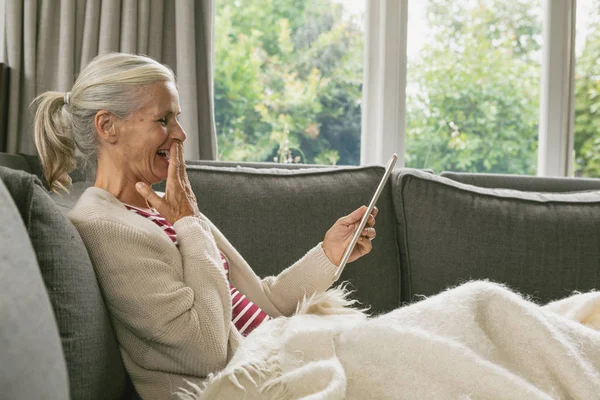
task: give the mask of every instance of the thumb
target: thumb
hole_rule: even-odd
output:
[[[362,206],[346,216],[341,218],[341,221],[345,224],[349,224],[347,225],[353,224],[360,221],[367,209],[367,206],[364,205]]]
[[[135,186],[136,189],[139,194],[146,199],[146,200],[150,205],[158,210],[161,207],[163,199],[155,193],[151,186],[150,186],[145,183],[141,182],[137,182]]]

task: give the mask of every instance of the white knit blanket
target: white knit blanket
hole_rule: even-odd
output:
[[[600,293],[577,294],[545,306],[539,306],[498,285],[486,282],[472,282],[378,317],[367,318],[362,312],[352,308],[343,289],[334,289],[306,300],[300,305],[297,314],[290,318],[278,318],[262,325],[247,338],[224,370],[208,378],[203,388],[195,387],[180,395],[180,399],[311,399],[587,399],[600,399]]]

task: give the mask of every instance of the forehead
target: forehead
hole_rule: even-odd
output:
[[[178,91],[174,83],[166,81],[161,81],[150,84],[141,91],[140,95],[142,98],[143,103],[139,110],[141,112],[151,114],[158,114],[170,111],[174,113],[179,113],[180,111]]]

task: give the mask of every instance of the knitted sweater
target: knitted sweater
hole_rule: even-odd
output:
[[[328,260],[320,243],[294,264],[275,277],[259,278],[242,257],[213,224],[205,217],[185,217],[175,222],[174,227],[178,235],[179,247],[154,223],[131,212],[116,198],[103,189],[92,187],[87,189],[69,215],[82,237],[92,260],[112,321],[125,365],[139,394],[144,400],[169,398],[188,380],[197,383],[209,374],[223,369],[243,339],[232,323],[231,295],[219,251],[229,259],[229,276],[231,283],[272,317],[293,315],[300,298],[316,292],[326,291],[334,281],[336,266]]]

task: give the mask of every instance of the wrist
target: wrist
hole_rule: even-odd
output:
[[[324,253],[331,263],[337,266],[338,266],[339,263],[335,261],[328,246],[326,246],[324,242],[321,242],[321,246],[322,248]]]
[[[189,212],[191,213],[183,213],[177,216],[175,220],[176,221],[178,221],[182,219],[187,217],[191,217],[197,219],[201,219],[199,213],[193,213]]]

